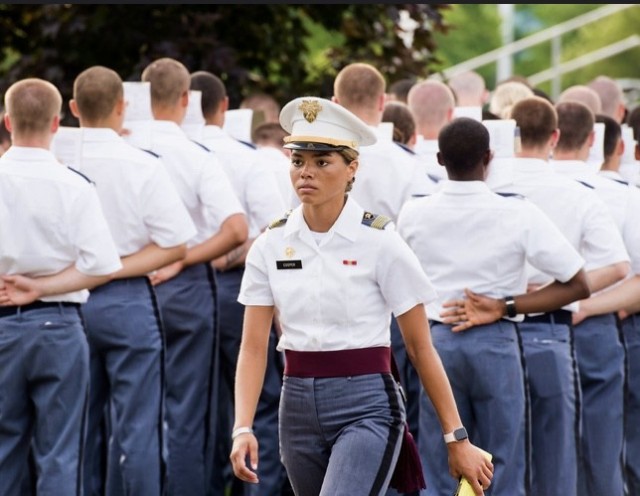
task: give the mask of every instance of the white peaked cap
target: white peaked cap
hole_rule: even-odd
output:
[[[326,99],[311,96],[297,98],[291,101],[284,106],[280,114],[280,123],[283,129],[291,134],[285,140],[285,148],[303,150],[326,151],[333,150],[337,147],[346,147],[358,150],[359,146],[370,145],[376,143],[376,136],[369,126],[347,109],[338,104]]]

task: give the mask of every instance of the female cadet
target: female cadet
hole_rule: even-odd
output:
[[[246,307],[236,378],[236,411],[231,459],[236,477],[257,484],[258,442],[251,429],[265,369],[267,345],[272,318],[277,310],[283,332],[278,347],[285,352],[286,365],[281,398],[279,427],[281,456],[296,495],[384,495],[390,482],[402,444],[405,412],[398,387],[390,374],[390,312],[397,317],[410,356],[438,412],[443,433],[452,433],[462,426],[445,372],[431,341],[424,304],[436,297],[414,254],[389,225],[389,219],[366,212],[346,194],[353,183],[358,165],[358,145],[368,145],[376,141],[368,126],[346,109],[326,99],[306,97],[293,100],[282,109],[279,122],[290,133],[285,146],[291,150],[291,181],[302,204],[272,225],[255,240],[248,254],[239,299]],[[467,439],[448,444],[451,475],[468,477],[479,496],[491,482],[493,467]]]

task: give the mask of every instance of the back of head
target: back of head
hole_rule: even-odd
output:
[[[411,88],[416,82],[414,78],[405,78],[394,82],[389,86],[387,94],[388,94],[388,101],[396,101],[404,103],[407,103],[407,95]]]
[[[558,127],[558,119],[555,107],[548,101],[542,97],[534,96],[519,101],[513,107],[511,113],[511,118],[515,120],[520,132],[521,143],[523,148],[539,148],[545,146],[548,142],[551,135]]]
[[[10,86],[5,95],[5,111],[10,119],[13,138],[44,135],[50,132],[53,120],[61,114],[62,98],[57,88],[49,82],[38,78],[28,78],[19,81]]]
[[[502,119],[507,119],[511,118],[511,111],[514,105],[521,100],[534,96],[533,90],[523,83],[518,81],[508,81],[500,84],[496,87],[490,98],[489,109],[492,113],[498,116]]]
[[[380,72],[372,65],[364,63],[354,63],[346,66],[339,72],[334,81],[334,95],[340,105],[357,114],[368,111],[377,107],[379,99],[384,95],[386,87],[386,83],[384,78]]]
[[[601,105],[601,114],[608,116],[615,119],[620,122],[623,116],[620,112],[620,108],[624,108],[624,98],[622,90],[615,80],[606,76],[599,76],[586,85],[597,93],[600,99]]]
[[[203,116],[208,119],[215,115],[218,111],[221,103],[226,97],[226,89],[224,84],[220,78],[206,71],[197,71],[190,75],[190,90],[201,91],[201,105]]]
[[[391,101],[385,104],[382,119],[383,122],[392,122],[394,127],[393,134],[393,140],[405,144],[407,144],[415,133],[416,129],[414,118],[408,106],[404,103]]]
[[[565,101],[555,105],[558,116],[558,127],[560,131],[560,136],[556,148],[559,151],[574,151],[578,150],[584,146],[594,128],[595,118],[593,112],[583,103],[576,101]]]
[[[440,157],[451,177],[451,172],[462,175],[473,171],[482,165],[482,161],[490,147],[490,141],[489,132],[483,124],[473,119],[465,117],[454,118],[449,124],[442,128],[438,137],[438,142]]]
[[[640,105],[638,105],[629,112],[626,118],[626,123],[633,131],[633,136],[636,141],[640,141]]]
[[[559,96],[556,103],[560,103],[570,101],[576,101],[584,104],[591,110],[593,114],[600,114],[602,106],[599,95],[592,89],[584,85],[574,85],[564,90]]]
[[[179,101],[183,94],[189,90],[190,80],[189,72],[181,62],[171,58],[161,58],[151,63],[144,69],[141,79],[144,82],[149,82],[151,90],[151,100],[153,108],[170,108],[176,105]]]
[[[619,142],[622,138],[622,130],[620,124],[613,118],[609,116],[601,114],[595,115],[595,122],[604,123],[604,129],[603,152],[604,160],[606,161],[610,160],[616,152]]]
[[[451,77],[448,81],[449,86],[455,94],[456,100],[458,106],[483,106],[488,96],[484,79],[481,75],[474,71],[468,71],[466,72],[457,74]]]
[[[83,71],[76,77],[73,87],[73,98],[76,103],[78,111],[83,120],[90,122],[98,122],[107,118],[111,115],[116,105],[123,97],[123,87],[122,80],[118,74],[111,69],[101,66],[93,66]]]
[[[408,105],[415,119],[418,130],[427,127],[443,127],[449,120],[452,112],[455,106],[455,99],[452,90],[443,82],[435,80],[427,80],[418,83],[411,88],[408,97]]]
[[[280,105],[274,97],[265,93],[258,92],[249,95],[243,99],[239,106],[240,109],[251,109],[255,112],[261,114],[262,122],[272,122],[279,123]]]
[[[252,133],[252,141],[258,146],[269,146],[277,148],[282,148],[285,143],[284,138],[289,134],[281,127],[280,123],[268,122],[260,125],[255,128]]]

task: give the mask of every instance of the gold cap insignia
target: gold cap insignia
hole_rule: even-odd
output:
[[[285,250],[285,256],[290,259],[291,258],[292,258],[295,253],[294,249],[291,247],[287,247]]]
[[[299,106],[299,110],[303,113],[304,118],[310,123],[314,122],[322,108],[319,102],[315,100],[303,100]]]

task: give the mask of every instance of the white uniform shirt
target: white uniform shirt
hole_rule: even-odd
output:
[[[81,162],[74,167],[91,179],[95,183],[102,207],[113,237],[121,257],[135,253],[151,242],[163,248],[173,247],[187,242],[196,235],[196,229],[162,163],[158,158],[127,143],[111,129],[81,128],[82,136]]]
[[[427,303],[435,297],[434,290],[415,256],[390,225],[384,230],[362,224],[364,210],[354,199],[348,198],[339,218],[318,244],[304,220],[301,207],[294,209],[283,226],[270,228],[259,236],[250,249],[238,301],[244,305],[275,306],[279,312],[282,334],[278,348],[300,351],[331,351],[382,346],[390,346],[390,319],[392,311],[397,317],[419,304]],[[301,268],[278,268],[284,266]]]
[[[217,126],[207,125],[202,130],[200,142],[212,151],[220,161],[234,189],[236,195],[248,217],[249,229],[249,238],[255,238],[274,218],[282,213],[286,208],[281,198],[274,174],[258,160],[258,156],[255,150],[233,138]]]
[[[526,261],[563,283],[572,278],[584,264],[584,260],[543,212],[531,202],[522,197],[503,197],[492,192],[483,181],[446,181],[436,193],[427,197],[414,199],[404,206],[398,220],[398,231],[417,255],[426,273],[438,292],[439,298],[428,306],[428,316],[435,320],[441,320],[442,302],[464,297],[464,288],[495,298],[525,293],[527,285]]]
[[[209,152],[188,138],[182,129],[175,122],[154,120],[149,122],[151,151],[159,155],[196,227],[197,233],[187,245],[191,247],[206,240],[215,234],[225,220],[233,214],[245,213],[222,166],[213,153]]]
[[[586,269],[590,270],[629,260],[621,237],[615,227],[614,220],[604,203],[593,189],[586,187],[578,182],[555,172],[549,163],[541,159],[521,158],[513,158],[512,163],[512,183],[494,190],[496,191],[516,193],[526,197],[544,211],[586,261]],[[544,284],[551,281],[548,275],[533,269],[530,282],[537,284]]]
[[[403,204],[414,196],[428,194],[433,191],[433,184],[420,167],[415,157],[408,154],[390,139],[379,139],[374,145],[360,147],[359,165],[356,175],[351,195],[362,207],[371,212],[389,217],[395,221]]]
[[[81,273],[91,276],[105,275],[118,271],[122,265],[101,208],[99,199],[93,185],[81,176],[59,163],[50,151],[42,149],[12,146],[0,159],[0,274],[18,274],[34,277],[56,274],[72,265]],[[45,301],[65,301],[83,303],[88,299],[89,291],[84,290],[41,298]]]
[[[419,135],[415,145],[414,150],[418,158],[420,165],[425,173],[439,180],[447,179],[447,172],[444,166],[439,164],[437,158],[437,154],[439,150],[438,140],[426,140],[423,136]]]
[[[596,173],[584,162],[572,160],[551,161],[555,170],[564,175],[591,187],[600,198],[609,210],[622,237],[632,265],[632,270],[635,274],[640,265],[639,259],[640,243],[640,234],[635,221],[638,214],[638,201],[636,195],[632,196],[632,191],[629,185],[621,183],[605,175]]]

